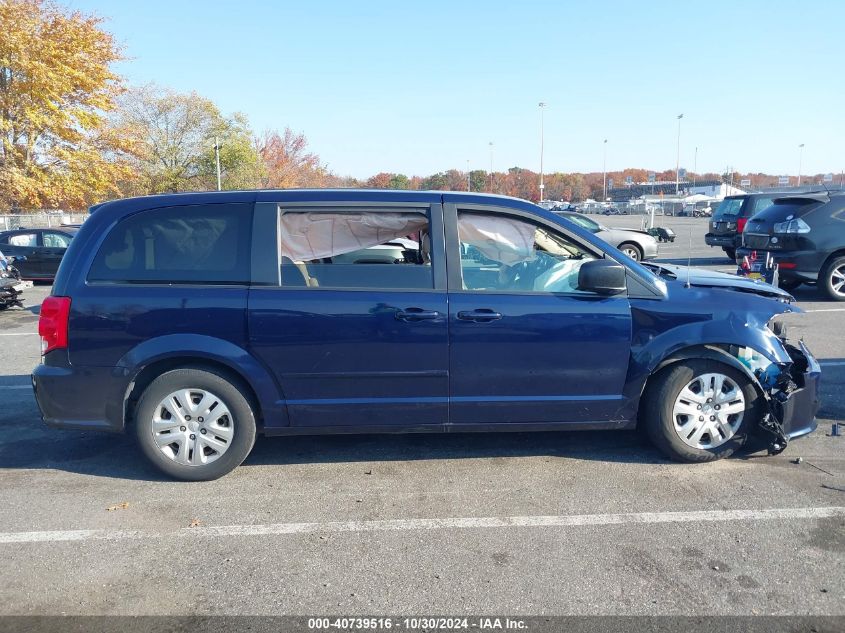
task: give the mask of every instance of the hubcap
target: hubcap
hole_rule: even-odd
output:
[[[223,455],[228,449],[233,439],[234,429],[232,417],[225,402],[213,393],[200,389],[183,389],[170,394],[157,405],[152,420],[152,431],[155,442],[164,455],[182,465],[195,466],[211,463]]]
[[[699,449],[712,449],[720,446],[732,438],[741,425],[745,410],[745,401],[741,388],[728,376],[718,373],[708,373],[695,378],[686,385],[677,396],[673,409],[673,417],[674,429],[682,441],[689,446]]]
[[[831,273],[830,284],[834,292],[839,295],[845,296],[845,264],[833,269]]]

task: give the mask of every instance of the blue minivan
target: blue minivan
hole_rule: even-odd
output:
[[[345,433],[499,431],[642,428],[667,457],[697,463],[729,456],[755,434],[765,439],[772,452],[782,451],[789,439],[814,430],[820,367],[803,343],[788,343],[781,315],[797,310],[790,294],[761,282],[705,271],[636,262],[576,225],[523,200],[484,194],[369,190],[292,190],[189,193],[116,200],[95,206],[68,249],[40,315],[43,360],[33,373],[33,389],[46,424],[57,427],[134,433],[144,454],[165,473],[182,480],[208,480],[224,475],[246,459],[258,435]]]

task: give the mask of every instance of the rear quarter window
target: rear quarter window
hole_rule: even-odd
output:
[[[248,283],[250,276],[250,251],[252,216],[252,204],[216,204],[170,207],[143,211],[126,218],[116,224],[100,247],[89,271],[88,280],[94,282],[137,283]]]

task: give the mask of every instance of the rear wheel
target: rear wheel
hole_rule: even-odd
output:
[[[209,370],[193,368],[183,368],[166,372],[154,380],[143,393],[137,405],[135,419],[135,432],[143,452],[160,470],[174,478],[189,481],[202,481],[216,479],[226,474],[242,463],[252,449],[256,433],[255,418],[252,407],[242,388],[222,374]]]
[[[635,261],[640,261],[642,258],[642,252],[637,245],[629,242],[625,242],[619,246],[619,250],[629,257]]]
[[[841,256],[833,259],[825,266],[820,278],[820,282],[827,295],[832,299],[838,301],[845,301],[845,256]]]
[[[731,248],[725,247],[723,250],[727,257],[733,262],[735,261],[736,254],[736,250],[735,248]]]
[[[669,367],[655,376],[644,394],[640,420],[652,442],[671,459],[684,462],[703,462],[716,460],[731,455],[744,444],[750,431],[759,421],[762,409],[759,397],[749,378],[736,369],[716,361],[700,359],[683,361]]]

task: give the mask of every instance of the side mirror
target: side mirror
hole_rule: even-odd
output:
[[[11,256],[7,258],[11,263],[22,262],[27,260],[27,256]]]
[[[578,284],[578,289],[583,291],[592,292],[602,295],[613,295],[622,293],[626,291],[626,270],[624,266],[610,259],[598,259],[585,262],[579,269]]]

